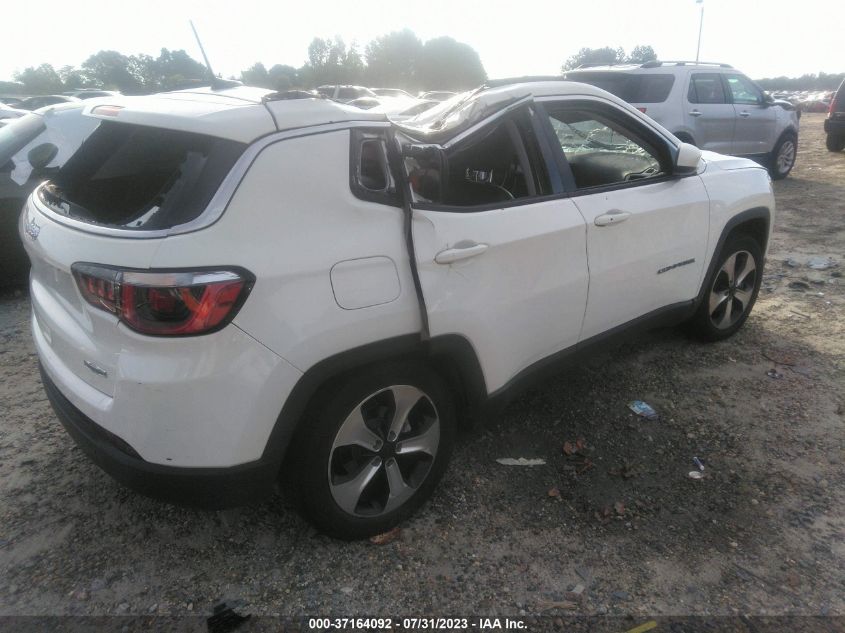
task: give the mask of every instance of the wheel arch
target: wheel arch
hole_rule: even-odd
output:
[[[457,416],[459,420],[471,423],[487,396],[486,385],[480,363],[473,347],[465,337],[455,334],[439,336],[423,341],[418,334],[409,334],[372,343],[336,354],[320,361],[304,372],[286,400],[270,434],[261,459],[278,464],[281,468],[289,447],[309,409],[323,389],[350,372],[364,370],[370,366],[387,362],[404,361],[416,361],[428,364],[441,376],[455,397],[456,410],[466,414]]]
[[[703,279],[696,301],[696,306],[702,301],[706,292],[708,281],[711,277],[715,268],[718,264],[719,254],[728,240],[735,235],[748,235],[758,241],[764,254],[766,253],[771,229],[771,211],[766,207],[755,207],[734,215],[724,226],[711,256],[707,271]]]
[[[788,125],[777,137],[773,146],[770,152],[770,157],[774,158],[776,150],[783,139],[789,136],[794,137],[797,147],[798,135],[798,131],[793,125]]]

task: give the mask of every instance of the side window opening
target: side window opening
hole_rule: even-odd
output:
[[[350,161],[350,182],[353,193],[359,198],[380,203],[395,205],[399,203],[397,189],[391,172],[387,155],[387,139],[382,131],[358,130],[352,130]]]
[[[377,192],[383,192],[387,190],[390,184],[384,142],[380,139],[364,139],[361,143],[359,164],[358,169],[359,182],[366,190]]]
[[[539,169],[542,159],[525,113],[502,120],[449,149],[440,151],[433,147],[428,151],[420,151],[405,157],[405,166],[416,202],[456,207],[468,207],[504,203],[549,193],[548,176],[544,169]]]
[[[660,152],[635,133],[610,118],[594,112],[572,108],[549,108],[549,115],[551,124],[574,178],[577,189],[582,189],[619,184],[657,177],[665,174],[664,165],[668,159],[661,160]]]
[[[721,77],[718,73],[692,73],[688,94],[688,102],[698,104],[726,104],[727,102]]]
[[[726,78],[731,92],[733,103],[738,104],[757,105],[761,103],[762,99],[762,93],[751,80],[741,75],[727,75]]]

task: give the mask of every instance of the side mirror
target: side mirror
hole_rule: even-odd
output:
[[[770,106],[774,104],[775,100],[770,94],[764,93],[761,98],[761,104],[764,108]]]
[[[58,147],[51,143],[43,143],[31,149],[27,155],[27,159],[34,170],[39,170],[48,166],[58,153]]]
[[[694,174],[697,170],[702,154],[701,150],[694,145],[682,142],[679,146],[674,168],[674,173],[680,175]]]

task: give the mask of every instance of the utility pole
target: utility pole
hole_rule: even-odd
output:
[[[700,62],[699,61],[701,39],[703,24],[704,0],[696,0],[696,4],[701,5],[700,10],[700,20],[699,29],[698,42],[696,56],[696,63]]]

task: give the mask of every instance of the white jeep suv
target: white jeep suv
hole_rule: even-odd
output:
[[[774,179],[784,178],[789,174],[796,160],[800,113],[790,102],[774,100],[746,76],[727,64],[653,61],[641,64],[584,67],[566,73],[570,80],[588,83],[609,91],[630,103],[672,132],[677,138],[707,150],[751,158],[765,165]]]
[[[705,339],[724,339],[740,329],[756,300],[775,209],[769,175],[753,161],[706,152],[686,144],[624,101],[592,86],[565,81],[514,82],[466,92],[414,118],[399,122],[321,98],[273,100],[238,88],[121,98],[84,107],[97,126],[73,156],[27,199],[19,229],[31,261],[32,330],[47,393],[62,423],[91,459],[123,483],[147,494],[214,508],[266,497],[283,474],[305,513],[321,530],[340,537],[356,538],[384,531],[410,514],[430,495],[447,464],[457,426],[499,404],[540,370],[590,351],[593,345],[642,327],[687,320]]]

